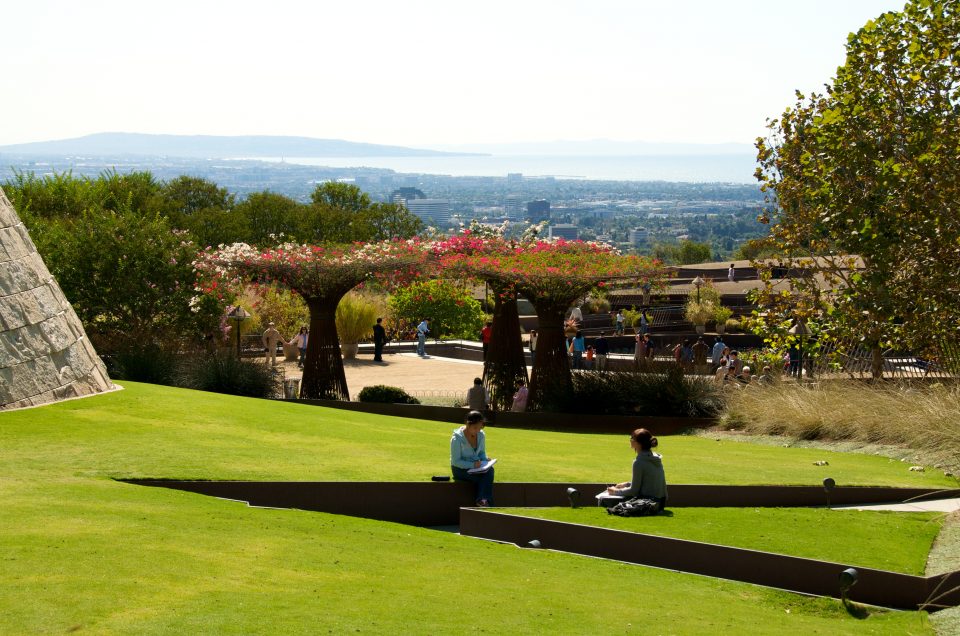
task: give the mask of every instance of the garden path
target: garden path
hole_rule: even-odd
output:
[[[385,353],[383,363],[373,362],[370,356],[362,354],[358,359],[344,361],[345,374],[352,399],[356,399],[360,391],[367,386],[381,384],[399,387],[412,394],[422,394],[427,391],[435,394],[465,397],[466,391],[472,386],[474,377],[482,375],[483,367],[481,362],[431,356],[421,358],[413,353]],[[285,378],[299,378],[301,373],[295,362],[284,362]]]

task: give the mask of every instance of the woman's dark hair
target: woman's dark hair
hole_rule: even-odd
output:
[[[474,424],[484,421],[484,415],[479,411],[473,410],[468,413],[466,417],[466,424]]]
[[[651,432],[644,428],[640,428],[633,431],[630,437],[639,444],[642,450],[650,450],[654,447],[658,446],[658,440]]]

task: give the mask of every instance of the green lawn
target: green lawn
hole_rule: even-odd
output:
[[[836,601],[808,598],[753,586],[561,554],[525,550],[407,526],[296,510],[262,510],[190,493],[115,483],[110,477],[257,479],[419,480],[448,470],[446,454],[451,426],[128,383],[124,392],[0,415],[0,634],[80,632],[96,634],[393,632],[400,633],[651,633],[931,633],[925,616],[917,613],[881,612],[863,621],[849,617]],[[747,483],[818,483],[825,473],[811,462],[826,457],[838,483],[953,486],[953,482],[935,472],[909,473],[902,464],[872,457],[716,442],[690,437],[661,438],[672,482]],[[488,443],[501,480],[609,481],[627,476],[631,459],[626,438],[490,429]],[[596,609],[616,604],[616,613]]]
[[[899,513],[878,511],[834,510],[799,508],[670,508],[668,514],[648,517],[625,518],[608,514],[602,507],[577,508],[509,509],[509,513],[532,517],[731,546],[808,558],[838,562],[846,565],[873,568],[923,576],[928,553],[942,525],[943,513]]]

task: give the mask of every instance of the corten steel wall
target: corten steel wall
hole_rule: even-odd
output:
[[[638,427],[648,428],[657,435],[668,435],[695,428],[710,428],[718,422],[715,418],[698,418],[598,415],[537,412],[520,413],[498,412],[491,415],[489,425],[495,427],[594,433],[628,434]],[[462,424],[468,411],[463,408],[422,405],[365,403],[330,400],[291,400],[285,401],[361,412]]]
[[[592,556],[746,582],[810,594],[839,597],[839,572],[852,565],[803,558],[672,538],[511,515],[488,510],[463,508],[460,515],[460,534],[468,536],[512,543],[523,546],[536,539],[542,548]],[[887,607],[936,610],[960,604],[960,589],[947,591],[960,586],[960,571],[928,578],[860,567],[856,567],[859,582],[847,594],[852,600]]]
[[[421,482],[284,482],[159,480],[141,479],[122,480],[127,483],[176,489],[247,502],[255,506],[303,509],[419,525],[455,525],[459,519],[459,507],[473,505],[473,485],[459,482],[430,482]],[[741,486],[669,485],[669,507],[733,507],[756,506],[760,507],[824,505],[826,500],[823,488],[808,486]],[[495,505],[506,507],[548,507],[569,505],[567,488],[574,488],[581,494],[580,505],[596,505],[594,496],[609,485],[602,483],[542,483],[497,482],[494,489]],[[837,504],[901,502],[921,498],[942,498],[960,495],[960,490],[938,491],[931,489],[873,487],[838,487],[831,495],[831,502]],[[437,474],[447,474],[447,469],[440,469]]]
[[[0,192],[0,410],[30,406],[107,391],[114,389],[105,368],[85,334],[82,324],[38,253],[24,225],[1,189]]]

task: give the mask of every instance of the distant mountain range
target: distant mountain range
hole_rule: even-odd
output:
[[[463,151],[442,151],[353,142],[341,140],[288,136],[249,136],[167,135],[111,132],[95,134],[69,139],[0,146],[0,153],[31,155],[135,156],[157,156],[193,158],[292,157],[420,157],[477,154]]]

